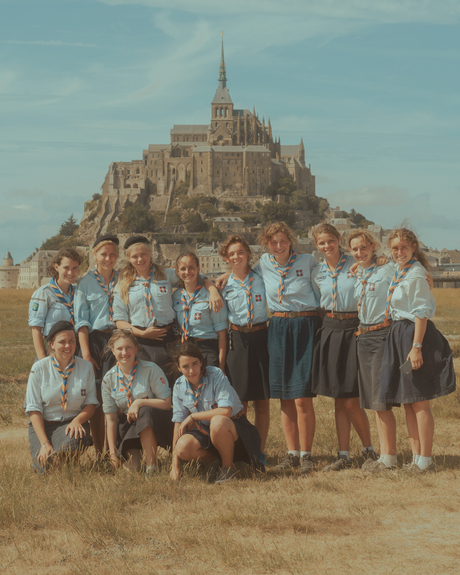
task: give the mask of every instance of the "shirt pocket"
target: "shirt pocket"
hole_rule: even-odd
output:
[[[144,304],[144,287],[141,285],[136,285],[138,286],[133,286],[129,288],[129,301],[130,305],[135,307],[140,304]]]
[[[209,303],[206,301],[201,301],[193,304],[190,313],[190,323],[197,326],[210,323],[210,316]]]
[[[214,399],[204,399],[203,401],[203,405],[204,411],[209,411],[217,408],[218,406],[217,401]]]

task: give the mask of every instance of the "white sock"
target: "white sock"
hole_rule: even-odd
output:
[[[414,454],[413,453],[412,460],[412,464],[417,464],[419,456],[420,455]]]
[[[350,451],[340,451],[338,452],[339,456],[346,456],[347,460],[348,460],[352,459],[350,457]]]
[[[300,451],[300,456],[301,458],[305,455],[311,456],[313,454],[310,452],[304,451]]]
[[[363,446],[363,450],[367,452],[374,451],[374,447],[371,445],[368,447]]]
[[[299,451],[288,451],[288,454],[291,454],[297,457],[299,457]]]
[[[379,461],[381,461],[388,468],[393,466],[397,464],[397,456],[395,455],[382,454]]]
[[[418,459],[417,464],[420,469],[425,469],[429,467],[432,462],[432,460],[431,456],[429,457],[418,456]]]

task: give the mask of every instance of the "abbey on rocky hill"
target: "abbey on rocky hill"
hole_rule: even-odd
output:
[[[152,144],[144,151],[142,160],[127,162],[112,162],[102,187],[102,200],[97,216],[93,218],[92,232],[102,233],[127,205],[141,202],[148,210],[167,211],[175,189],[181,184],[187,186],[189,196],[204,195],[229,198],[242,197],[253,201],[263,198],[267,187],[276,185],[279,179],[289,177],[293,179],[298,189],[310,196],[315,196],[315,178],[311,173],[310,166],[306,166],[303,140],[297,145],[282,146],[279,139],[273,139],[271,123],[259,118],[255,110],[235,109],[228,89],[222,40],[222,51],[217,91],[211,105],[211,122],[205,125],[176,125],[172,128],[170,144]]]

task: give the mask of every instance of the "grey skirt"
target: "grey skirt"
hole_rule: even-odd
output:
[[[60,453],[70,453],[87,448],[92,445],[92,441],[89,422],[86,422],[82,425],[86,433],[84,439],[78,439],[72,438],[64,432],[72,419],[60,422],[50,422],[44,421],[45,432],[55,452]],[[34,470],[41,474],[45,472],[45,467],[40,464],[37,459],[41,448],[41,443],[31,423],[29,422],[28,432],[31,456],[32,456]]]
[[[174,428],[174,423],[172,423],[172,410],[163,410],[153,407],[144,406],[139,409],[139,415],[137,421],[130,423],[127,420],[126,412],[122,412],[119,416],[118,423],[118,450],[122,457],[127,458],[127,450],[134,449],[142,450],[142,447],[139,435],[145,428],[151,427],[155,436],[158,445],[164,449],[170,449],[172,445]]]

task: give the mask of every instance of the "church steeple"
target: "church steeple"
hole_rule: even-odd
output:
[[[226,87],[226,81],[227,81],[225,64],[224,55],[223,34],[224,34],[222,31],[222,41],[221,60],[219,72],[219,78],[218,80],[221,85],[222,89]]]
[[[233,104],[226,83],[227,82],[226,71],[224,56],[223,33],[222,31],[222,38],[221,59],[219,71],[219,84],[212,102],[212,115],[211,124],[215,129],[220,124],[222,124],[229,129],[230,134],[233,134]]]

